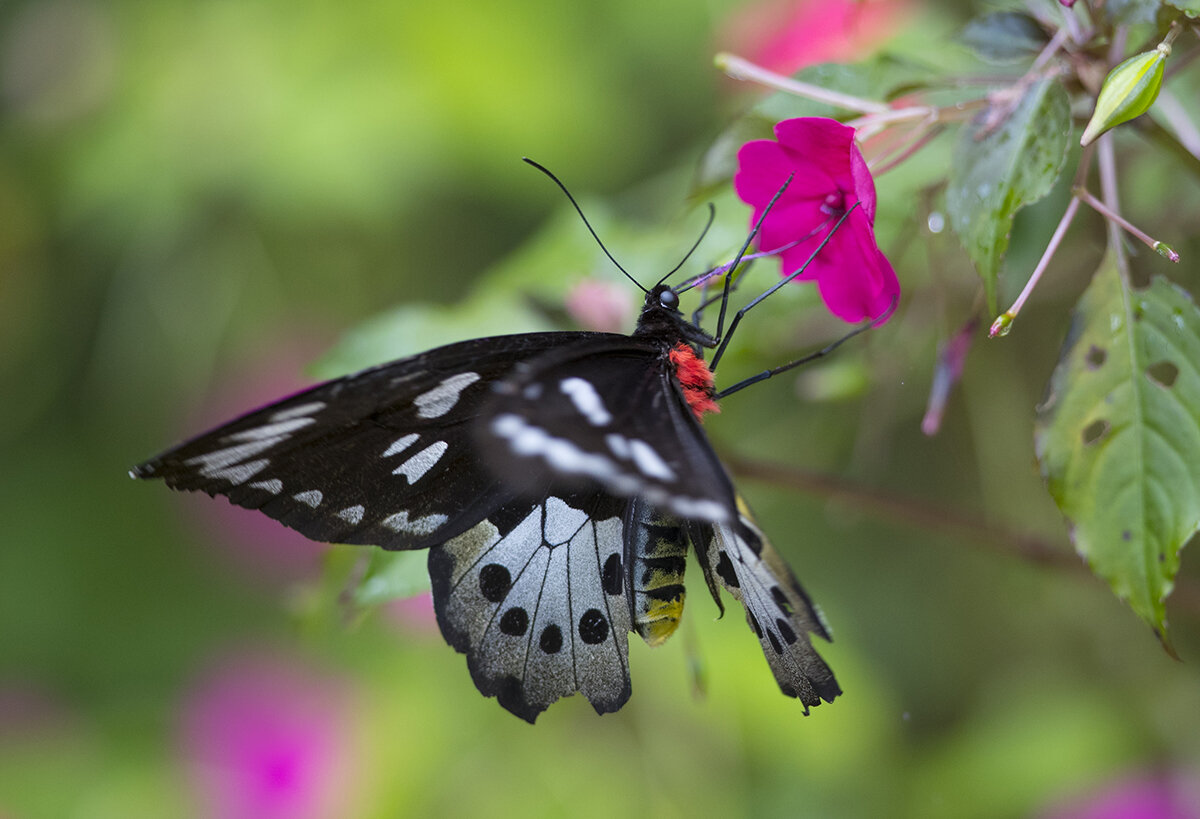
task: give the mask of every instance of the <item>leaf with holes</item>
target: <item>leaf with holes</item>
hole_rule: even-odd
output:
[[[1052,495],[1070,524],[1075,547],[1097,573],[1153,627],[1169,651],[1164,606],[1178,570],[1180,549],[1200,526],[1200,313],[1187,293],[1160,277],[1144,290],[1129,289],[1111,258],[1103,263],[1076,308],[1046,402],[1040,407],[1035,432],[1036,454]]]
[[[1031,85],[1018,101],[994,98],[990,107],[961,131],[953,155],[946,197],[951,223],[985,284],[990,312],[996,313],[997,280],[1001,263],[1008,246],[1013,220],[1017,211],[1047,195],[1060,175],[1067,153],[1070,131],[1070,104],[1066,91],[1054,80],[1042,80]]]

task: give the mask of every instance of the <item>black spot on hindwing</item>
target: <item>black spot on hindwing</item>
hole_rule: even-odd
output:
[[[507,610],[500,618],[500,630],[507,635],[516,636],[524,635],[528,627],[529,617],[525,609],[518,607],[514,607]]]
[[[542,651],[547,654],[555,654],[561,650],[563,645],[563,639],[561,630],[555,623],[547,626],[543,629],[539,638],[539,646]]]
[[[498,564],[488,564],[483,567],[479,574],[480,589],[485,599],[494,603],[499,603],[505,598],[511,586],[511,576],[507,568]]]
[[[605,561],[602,572],[603,588],[608,595],[620,595],[623,590],[623,573],[621,555],[613,552]]]
[[[585,643],[593,645],[603,642],[608,637],[609,631],[608,624],[600,610],[592,608],[586,611],[580,619],[579,624],[579,636]]]

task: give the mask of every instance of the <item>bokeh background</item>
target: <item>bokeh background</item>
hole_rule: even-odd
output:
[[[764,526],[831,620],[838,642],[821,648],[847,693],[808,716],[778,692],[736,605],[722,621],[695,575],[685,628],[660,650],[631,643],[634,697],[620,713],[598,718],[579,697],[554,706],[531,728],[476,693],[461,657],[442,643],[425,596],[363,612],[343,605],[363,550],[319,547],[221,501],[179,496],[126,478],[128,467],[184,436],[322,375],[387,359],[459,337],[592,322],[577,305],[614,305],[630,328],[636,300],[547,182],[518,160],[528,154],[554,169],[576,192],[617,256],[650,281],[670,267],[704,221],[688,191],[696,163],[727,123],[757,97],[712,69],[713,52],[730,48],[789,72],[806,61],[863,59],[881,48],[910,60],[966,60],[943,43],[973,9],[959,3],[822,3],[661,0],[320,3],[37,0],[0,6],[0,816],[45,817],[745,816],[1197,817],[1200,764],[1200,582],[1190,553],[1170,613],[1180,663],[1168,658],[1149,631],[1078,564],[1032,460],[1031,415],[1055,361],[1067,314],[1103,245],[1098,220],[1082,231],[1009,340],[976,345],[938,437],[920,433],[937,345],[967,320],[979,285],[952,236],[928,228],[938,198],[898,173],[880,178],[879,234],[908,294],[894,320],[814,368],[738,395],[709,426]],[[805,288],[788,288],[750,326],[724,377],[788,359],[843,332]],[[1177,237],[1197,210],[1196,181],[1145,163],[1123,188]],[[1058,193],[1019,219],[1010,265],[1029,270],[1065,201]],[[745,209],[718,190],[719,222],[695,266],[727,259],[744,229]]]

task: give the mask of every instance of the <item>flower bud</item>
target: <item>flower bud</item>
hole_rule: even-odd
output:
[[[1081,137],[1081,145],[1086,146],[1106,131],[1146,112],[1157,98],[1162,82],[1165,60],[1170,52],[1170,46],[1164,42],[1153,50],[1139,54],[1124,61],[1114,68],[1105,79],[1099,94],[1094,112]]]
[[[1015,318],[1015,314],[1011,310],[1002,314],[994,320],[989,330],[989,338],[1002,337],[1007,336],[1011,329],[1012,324]]]

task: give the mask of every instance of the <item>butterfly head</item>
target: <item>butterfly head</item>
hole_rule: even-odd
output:
[[[679,294],[667,284],[661,283],[647,291],[641,314],[634,336],[649,336],[662,339],[669,347],[681,342],[702,347],[713,347],[713,341],[711,336],[687,320],[679,308],[680,303]]]

